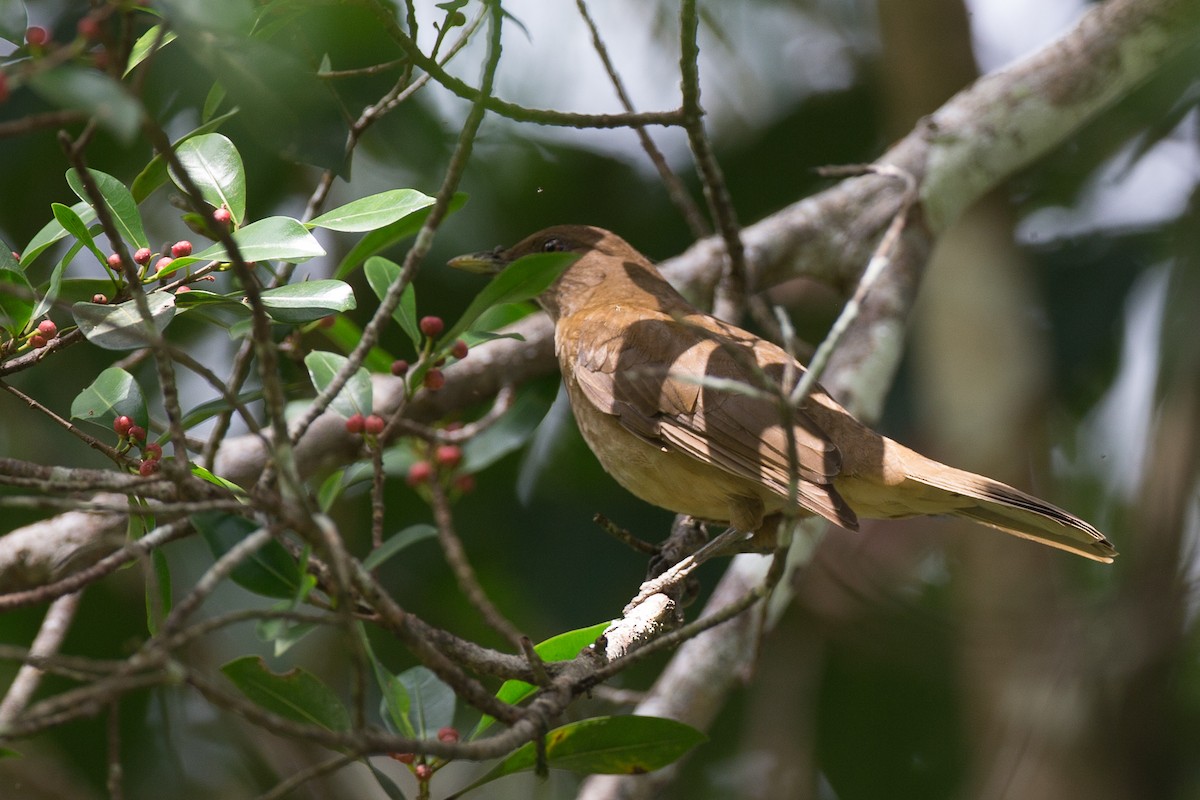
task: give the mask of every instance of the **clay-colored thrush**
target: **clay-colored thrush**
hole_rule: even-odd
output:
[[[789,502],[788,418],[795,449],[796,499],[802,510],[856,530],[859,518],[893,518],[942,514],[958,516],[1102,562],[1111,562],[1117,551],[1101,532],[1080,518],[1008,485],[933,461],[867,428],[818,386],[795,412],[783,413],[776,385],[790,375],[793,382],[803,369],[781,347],[695,309],[664,278],[646,258],[614,233],[588,226],[558,226],[536,233],[510,248],[455,258],[451,266],[491,274],[530,253],[565,251],[581,255],[538,300],[555,322],[555,349],[579,430],[605,469],[624,487],[645,501],[674,512],[729,525],[747,535],[771,524]],[[731,390],[731,381],[760,389],[759,393]]]

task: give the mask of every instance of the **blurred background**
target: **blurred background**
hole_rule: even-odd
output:
[[[963,523],[935,520],[867,524],[859,534],[831,530],[802,574],[797,601],[762,647],[761,661],[682,770],[670,798],[1200,798],[1200,688],[1194,590],[1200,398],[1200,243],[1197,54],[1193,51],[1073,138],[1069,144],[978,204],[939,244],[913,313],[907,355],[879,426],[888,435],[941,460],[1005,480],[1073,511],[1105,531],[1123,554],[1113,566],[1095,564]],[[1065,32],[1088,4],[1069,0],[748,0],[702,4],[701,75],[708,124],[741,221],[751,223],[828,184],[814,167],[870,161],[978,74],[1003,67]],[[483,582],[499,606],[536,640],[616,616],[643,576],[645,563],[590,523],[597,510],[648,540],[666,535],[671,515],[635,501],[603,473],[568,420],[556,415],[523,446],[480,475],[456,506],[458,528]],[[679,254],[693,239],[630,130],[588,131],[521,124],[489,116],[462,184],[470,202],[446,222],[416,284],[420,312],[453,317],[481,287],[477,279],[441,268],[448,256],[514,242],[549,223],[580,222],[612,228],[655,260]],[[312,751],[260,735],[179,689],[131,695],[121,706],[122,745],[128,796],[251,797],[312,758]],[[618,109],[575,3],[511,0],[496,94],[521,105],[586,113]],[[432,85],[370,130],[328,206],[396,186],[435,193],[468,105]],[[611,0],[589,9],[639,111],[678,106],[678,11],[676,3]],[[17,798],[104,796],[103,721],[93,719],[22,744],[23,758],[0,761],[0,795]],[[4,138],[0,153],[0,235],[18,250],[50,217],[50,202],[73,202],[52,132]],[[248,175],[250,217],[301,213],[319,171],[280,156],[297,132],[250,109],[221,128],[241,149]],[[352,7],[299,3],[292,53],[345,71],[397,57],[371,16]],[[145,634],[142,582],[135,568],[90,589],[64,652],[120,659]],[[502,645],[472,614],[435,547],[425,543],[384,570],[398,600],[431,622],[491,645]],[[167,47],[146,77],[145,103],[176,137],[194,128],[213,79],[182,47]],[[42,462],[100,466],[93,453],[0,394],[0,454]],[[12,382],[59,412],[110,362],[86,344]],[[129,181],[149,156],[144,141],[125,147],[101,132],[89,153],[91,165]],[[813,284],[794,310],[796,328],[816,344],[840,307],[840,294]],[[546,785],[518,777],[484,788],[481,797],[569,797],[577,778],[556,773]],[[218,635],[189,657],[214,666],[248,651],[271,655],[248,629]],[[302,663],[336,684],[343,666],[321,637],[310,637],[273,666]],[[79,3],[28,2],[29,18],[61,39],[74,37]],[[188,234],[162,190],[142,207],[154,240],[172,241]],[[203,544],[186,540],[168,549],[178,586],[187,586],[212,560]],[[429,509],[400,481],[392,481],[388,530],[430,519]],[[337,90],[352,114],[386,90],[394,74],[346,80]],[[698,190],[682,132],[652,128],[655,140],[694,193]],[[38,607],[0,616],[0,640],[27,644],[44,611]],[[349,771],[294,793],[295,797],[372,796]],[[366,487],[336,509],[340,525],[369,543]],[[171,329],[210,361],[236,344],[181,323]],[[353,240],[323,233],[329,257],[302,264],[300,274],[326,278]],[[305,134],[329,145],[305,154],[318,164],[335,163],[341,134],[334,125]],[[451,72],[474,84],[484,48],[481,38],[452,63]],[[45,107],[26,90],[0,105],[0,123]],[[559,383],[556,375],[523,389],[535,407],[549,410]],[[619,687],[645,689],[662,660],[620,676]],[[396,671],[416,662],[393,642],[375,642]],[[232,587],[212,599],[214,611],[256,601]],[[37,512],[5,510],[0,533],[37,519]],[[373,294],[358,277],[359,324],[373,307]],[[396,357],[410,357],[397,330],[383,341]],[[442,785],[445,794],[478,769],[468,764]],[[432,3],[417,2],[423,21],[445,16]],[[723,566],[709,564],[701,577],[710,588]],[[418,38],[428,49],[437,32],[425,23]],[[197,402],[211,392],[199,384],[184,388]],[[606,708],[597,701],[580,705],[580,716]],[[153,367],[135,373],[153,386]],[[0,685],[15,671],[2,663]]]

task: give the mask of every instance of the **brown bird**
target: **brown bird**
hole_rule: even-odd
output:
[[[1118,554],[1103,534],[1084,520],[1008,485],[931,460],[867,428],[817,386],[797,410],[785,416],[777,398],[781,381],[796,381],[804,368],[777,345],[693,308],[662,276],[651,262],[616,234],[592,226],[549,227],[509,248],[455,258],[452,267],[494,274],[527,253],[572,252],[581,255],[538,299],[555,323],[555,349],[579,431],[608,473],[633,494],[656,506],[704,520],[725,523],[746,534],[765,530],[789,504],[789,446],[795,446],[796,501],[803,510],[855,530],[860,518],[893,518],[945,514],[968,518],[1003,531],[1105,563]],[[761,391],[739,390],[732,381]]]

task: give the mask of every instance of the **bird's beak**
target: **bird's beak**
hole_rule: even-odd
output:
[[[498,247],[491,251],[486,251],[463,255],[452,258],[448,263],[450,267],[474,273],[492,275],[496,274],[503,270],[509,263],[503,256],[503,248]]]

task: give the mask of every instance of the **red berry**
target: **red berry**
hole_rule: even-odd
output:
[[[460,736],[459,732],[456,728],[447,726],[439,729],[437,733],[438,740],[445,743],[454,743],[459,741]]]
[[[346,419],[345,427],[347,431],[352,434],[361,434],[365,428],[365,419],[363,415],[359,413],[355,413]]]
[[[456,477],[454,481],[454,485],[460,492],[465,494],[471,492],[475,489],[476,483],[474,475],[468,474],[463,474]]]
[[[160,468],[160,460],[144,460],[140,462],[138,469],[139,473],[142,477],[148,477],[158,472]]]
[[[318,327],[322,329],[328,329],[333,327],[336,322],[336,317],[332,315],[323,317],[318,320]]]
[[[33,348],[38,349],[46,346],[47,342],[46,338],[40,334],[34,334],[29,338],[29,342]]]
[[[414,771],[415,777],[421,782],[427,782],[432,777],[433,773],[432,767],[427,764],[422,763],[415,766]]]
[[[119,254],[114,252],[108,256],[107,261],[108,265],[113,269],[121,269],[121,258]]]
[[[461,340],[456,340],[451,349],[451,354],[457,359],[461,360],[467,357],[469,350],[467,343],[460,339]]]
[[[389,756],[393,759],[401,763],[408,764],[412,764],[415,760],[415,754],[411,753],[390,753]]]
[[[165,270],[172,264],[174,259],[167,257],[161,257],[156,263],[154,268],[156,273]]]
[[[433,475],[433,470],[431,464],[426,461],[416,461],[409,469],[406,478],[407,483],[411,486],[417,486],[430,481]]]
[[[214,211],[212,217],[215,222],[222,225],[226,225],[230,223],[232,219],[231,211],[227,207],[223,206]]]
[[[104,295],[99,293],[94,295],[92,299],[92,303],[102,305],[108,304],[108,298]]]
[[[451,469],[455,468],[461,463],[463,456],[462,450],[458,445],[449,444],[439,446],[435,452],[435,458],[438,464],[446,468]]]
[[[410,366],[408,361],[401,359],[393,362],[391,366],[391,372],[394,376],[401,377],[407,374]]]
[[[49,319],[45,319],[40,322],[38,326],[38,331],[45,336],[52,338],[57,334],[57,327],[53,321]]]
[[[27,28],[25,38],[28,43],[35,46],[41,46],[45,44],[49,41],[49,34],[47,30],[40,26],[31,26]]]
[[[425,316],[419,322],[419,329],[426,337],[436,337],[442,333],[444,329],[444,322],[439,316]]]
[[[148,443],[142,449],[143,457],[148,460],[155,461],[162,459],[162,447],[157,443]]]
[[[424,374],[423,383],[425,388],[431,391],[436,391],[442,388],[445,384],[445,376],[439,369],[431,369]]]
[[[173,257],[177,258],[189,256],[192,253],[193,247],[190,241],[182,240],[175,243],[171,248],[171,253]]]
[[[176,290],[176,294],[191,292],[192,291],[190,287],[186,285],[182,285]]]
[[[151,250],[145,246],[135,251],[133,255],[133,260],[139,265],[143,266],[150,262],[153,255]]]
[[[123,436],[128,435],[134,423],[130,417],[122,415],[115,418],[113,425],[114,430],[118,435]]]
[[[376,436],[383,432],[386,425],[385,420],[378,415],[373,414],[365,418],[364,425],[364,429],[366,433]]]
[[[90,16],[86,16],[79,21],[77,25],[77,29],[80,35],[87,39],[92,40],[99,38],[101,32],[100,23],[94,18]]]
[[[140,442],[146,440],[147,433],[145,429],[137,425],[132,425],[128,431],[128,436],[132,439]]]

